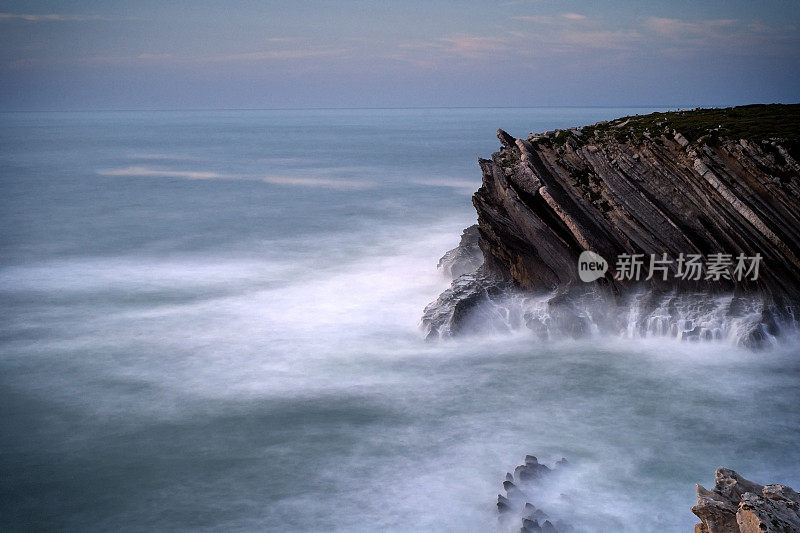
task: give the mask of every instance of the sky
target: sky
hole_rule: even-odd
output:
[[[645,1],[522,0],[264,1],[242,0],[0,1],[0,110],[167,109],[207,109],[369,107],[689,106],[800,101],[800,3],[796,0]]]

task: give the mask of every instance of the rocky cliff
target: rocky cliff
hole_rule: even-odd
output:
[[[527,326],[546,336],[558,330],[581,336],[596,327],[638,333],[662,333],[687,338],[735,337],[736,341],[757,344],[775,336],[784,322],[794,323],[800,291],[800,104],[796,105],[763,105],[664,113],[624,118],[581,128],[543,132],[519,140],[500,130],[501,149],[489,159],[479,159],[484,181],[472,200],[478,214],[478,234],[484,260],[479,269],[456,278],[453,287],[427,308],[422,322],[429,336],[442,336],[481,324],[471,314],[495,316],[493,328]],[[607,261],[608,273],[587,284],[579,279],[578,258],[583,251],[593,251]],[[528,303],[518,308],[508,303],[522,298]]]
[[[743,478],[735,471],[721,467],[715,471],[715,487],[710,491],[697,484],[697,505],[692,507],[692,511],[702,522],[694,527],[697,533],[796,533],[800,532],[800,495],[790,487],[776,484],[763,486]]]

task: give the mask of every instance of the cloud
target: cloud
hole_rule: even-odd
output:
[[[22,14],[2,12],[0,15],[0,22],[19,20],[30,22],[40,22],[63,21],[70,22],[79,21],[102,20],[110,20],[96,15],[87,16],[62,14],[53,13],[47,14]]]
[[[578,13],[566,12],[559,15],[522,15],[511,17],[512,22],[535,24],[535,31],[518,26],[508,31],[510,48],[523,55],[543,57],[549,54],[574,54],[586,50],[604,51],[622,57],[618,52],[625,52],[628,56],[649,49],[670,57],[686,57],[704,51],[727,53],[759,55],[768,50],[772,52],[791,52],[793,46],[797,50],[797,35],[795,27],[789,26],[774,28],[758,22],[746,23],[737,19],[723,18],[704,20],[661,17],[647,17],[625,27],[618,26],[615,21],[587,17]]]
[[[602,19],[590,18],[585,15],[573,12],[565,12],[558,15],[521,15],[512,17],[513,21],[533,24],[537,26],[535,31],[514,29],[507,33],[515,39],[511,46],[516,50],[527,50],[523,55],[544,57],[550,54],[573,54],[588,50],[611,52],[618,51],[633,51],[641,45],[642,35],[637,29],[612,27]]]
[[[130,166],[126,167],[111,169],[101,169],[97,171],[98,175],[121,177],[159,177],[176,178],[198,180],[221,179],[237,179],[237,176],[205,171],[177,170],[168,170],[142,166]]]
[[[202,62],[220,62],[243,61],[259,61],[281,59],[292,59],[316,57],[329,57],[342,55],[348,50],[342,49],[320,48],[314,49],[301,49],[248,52],[235,54],[220,55],[200,56],[189,59]]]
[[[456,37],[454,38],[445,38],[440,40],[446,44],[448,52],[458,55],[469,57],[474,57],[478,55],[505,50],[509,49],[504,39],[487,37]]]
[[[746,23],[735,19],[685,20],[675,18],[649,17],[644,21],[643,28],[651,38],[661,39],[663,52],[673,57],[688,56],[699,51],[722,50],[739,54],[761,55],[768,51],[772,53],[784,51],[796,55],[798,37],[794,26],[787,26],[776,28],[767,26],[759,22]]]
[[[572,22],[587,21],[589,20],[587,16],[581,14],[570,12],[566,12],[557,17],[546,15],[520,15],[511,17],[512,20],[537,24],[548,25],[560,24],[566,21]]]
[[[308,49],[297,49],[245,52],[233,54],[221,54],[190,56],[167,53],[154,53],[146,52],[135,55],[115,56],[98,55],[74,58],[57,59],[45,58],[25,58],[10,61],[0,64],[0,66],[9,69],[19,69],[57,64],[87,65],[92,66],[115,65],[191,65],[260,62],[300,60],[315,58],[345,58],[349,50],[343,49],[321,48],[310,48]]]
[[[604,50],[629,50],[634,48],[636,43],[640,41],[641,36],[636,30],[598,30],[596,31],[571,31],[563,32],[560,36],[559,44],[565,47],[574,48],[584,48]]]
[[[513,16],[511,20],[541,24],[553,24],[556,20],[554,17],[545,15],[521,15],[517,16]]]
[[[182,161],[195,161],[208,160],[206,159],[191,155],[176,153],[154,152],[133,152],[128,155],[127,158],[132,159],[157,160]]]
[[[748,24],[747,28],[751,31],[755,33],[767,34],[778,33],[783,33],[785,34],[795,32],[798,30],[797,26],[791,24],[778,27],[770,26],[762,23],[758,21]]]
[[[717,33],[721,30],[724,30],[736,25],[737,21],[733,19],[719,19],[703,21],[687,21],[675,18],[653,17],[649,17],[645,22],[645,26],[654,32],[665,37],[676,38],[680,38],[689,35],[701,35],[707,33]]]
[[[551,54],[571,54],[589,50],[593,50],[610,52],[615,51],[630,51],[639,47],[643,38],[640,32],[634,29],[607,29],[601,24],[595,21],[589,22],[578,30],[570,19],[553,19],[535,31],[509,31],[509,35],[515,39],[511,44],[513,49],[520,51],[525,51],[528,56],[537,55],[541,57]]]
[[[143,53],[131,58],[131,59],[146,60],[144,61],[153,60],[157,61],[162,60],[172,60],[177,58],[173,55],[168,53],[159,53],[155,54],[151,53]],[[98,58],[102,58],[104,56],[98,56]]]
[[[262,62],[276,60],[285,60],[324,57],[334,57],[343,55],[348,51],[343,49],[317,48],[315,49],[290,49],[246,52],[231,54],[220,54],[193,56],[177,55],[166,53],[143,53],[133,56],[94,56],[78,59],[77,63],[90,64],[129,64],[142,63],[185,64]]]
[[[399,45],[400,52],[386,57],[395,60],[407,61],[421,68],[436,68],[453,58],[469,60],[518,60],[522,67],[531,66],[534,58],[541,59],[550,57],[580,54],[581,59],[586,58],[585,52],[593,50],[596,61],[600,54],[617,57],[622,52],[633,53],[642,45],[642,34],[635,29],[609,29],[603,20],[589,18],[581,14],[568,12],[556,16],[536,15],[520,15],[511,18],[515,21],[540,25],[536,29],[510,28],[500,36],[450,36],[431,41],[412,42]]]
[[[401,43],[398,48],[409,50],[427,50],[431,52],[437,52],[443,56],[453,56],[472,59],[486,57],[492,54],[509,50],[508,40],[502,38],[471,36],[442,37],[435,41],[427,41],[407,43]],[[403,56],[395,55],[391,59],[403,59]]]
[[[510,6],[516,6],[528,4],[540,3],[543,0],[512,0],[499,5],[507,7]]]
[[[645,22],[645,26],[658,34],[665,36],[676,37],[683,33],[696,31],[697,26],[696,24],[673,18],[655,17],[649,17]]]
[[[565,12],[558,15],[519,15],[511,17],[512,21],[536,25],[536,32],[514,29],[509,31],[508,35],[520,41],[511,43],[512,48],[519,48],[522,43],[537,47],[541,53],[551,52],[560,53],[575,51],[576,46],[602,50],[627,50],[648,45],[658,46],[662,52],[670,51],[668,55],[685,54],[701,50],[724,49],[741,53],[762,53],[767,46],[774,50],[776,46],[788,47],[797,42],[796,26],[771,27],[759,22],[746,23],[737,19],[725,18],[702,20],[687,20],[676,18],[650,16],[628,27],[615,26],[612,21],[590,18],[582,14],[571,12]],[[575,29],[578,22],[581,28],[580,33]]]

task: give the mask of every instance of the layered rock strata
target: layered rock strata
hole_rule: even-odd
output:
[[[654,309],[679,306],[686,295],[692,295],[690,305],[705,298],[730,297],[724,303],[732,317],[756,314],[752,329],[743,335],[755,343],[778,332],[781,321],[795,322],[800,294],[800,169],[798,143],[790,127],[796,122],[795,136],[800,135],[800,105],[784,106],[761,106],[632,117],[586,127],[552,131],[517,139],[500,130],[501,149],[489,159],[479,159],[484,180],[472,200],[478,214],[478,233],[484,261],[469,283],[457,278],[451,291],[427,309],[423,323],[429,336],[458,332],[468,316],[464,308],[482,308],[476,304],[497,299],[498,287],[510,285],[525,295],[548,295],[555,307],[584,300],[627,307],[634,296],[646,307],[642,320],[646,320]],[[731,262],[721,276],[686,277],[678,258],[698,254],[705,262],[718,253]],[[579,280],[578,256],[588,249],[608,260],[609,272],[589,284]],[[615,261],[625,254],[642,254],[644,264],[639,279],[618,279],[614,274]],[[760,257],[758,276],[734,272],[737,257]],[[664,253],[671,261],[650,279],[645,279],[651,256],[662,258]],[[689,338],[720,335],[711,328],[708,332],[671,323]],[[764,127],[742,129],[758,119]],[[570,328],[583,331],[586,327],[571,320]],[[570,314],[568,306],[555,314]],[[613,322],[612,328],[627,327]]]
[[[707,490],[701,485],[697,485],[697,505],[692,507],[692,511],[702,522],[694,527],[696,533],[800,533],[800,495],[790,487],[776,484],[763,486],[746,479],[733,470],[721,467],[715,471],[715,484],[713,490]]]

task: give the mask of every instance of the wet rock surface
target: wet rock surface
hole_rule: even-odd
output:
[[[458,278],[461,275],[474,273],[483,263],[483,253],[479,245],[480,236],[477,223],[467,228],[463,231],[459,245],[455,248],[448,251],[444,255],[439,261],[437,268],[444,274],[452,279]]]
[[[701,519],[701,523],[695,526],[695,533],[800,533],[800,495],[791,488],[778,484],[762,486],[746,479],[731,469],[720,467],[715,471],[715,484],[713,490],[707,490],[701,485],[697,484],[697,505],[692,508],[692,512]]]
[[[470,274],[464,274],[456,278],[448,289],[443,292],[437,299],[424,309],[421,325],[427,340],[457,335],[465,331],[475,332],[488,331],[496,327],[504,327],[502,320],[497,321],[498,308],[496,304],[500,303],[511,287],[509,283],[486,273],[482,267]]]
[[[531,500],[531,492],[537,485],[556,471],[566,467],[567,461],[563,458],[555,463],[553,468],[540,464],[535,456],[526,455],[524,463],[516,467],[513,473],[507,473],[502,485],[506,495],[498,494],[497,509],[503,522],[511,528],[518,524],[520,533],[546,532],[555,533],[563,533],[572,531],[571,527],[565,522],[550,517],[546,511],[537,507]]]

